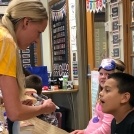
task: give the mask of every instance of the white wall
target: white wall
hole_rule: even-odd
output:
[[[48,71],[52,71],[51,68],[51,57],[50,42],[50,27],[49,29],[50,25],[49,27],[49,21],[46,29],[42,34],[42,61],[43,65],[47,66]],[[48,0],[41,0],[45,7],[46,7],[48,13]],[[48,14],[49,16],[49,13]]]
[[[0,14],[4,14],[5,11],[7,6],[0,6]]]

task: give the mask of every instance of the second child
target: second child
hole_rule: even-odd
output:
[[[112,74],[111,74],[106,82],[105,82],[103,90],[100,93],[100,100],[103,113],[104,112],[110,114],[112,114],[114,117],[111,124],[111,134],[134,134],[134,108],[133,110],[134,104],[134,77],[131,75],[124,73],[114,73]]]
[[[26,88],[32,88],[36,90],[37,91],[37,95],[42,98],[44,99],[48,99],[48,97],[42,94],[42,88],[43,84],[42,86],[42,81],[41,77],[37,75],[32,74],[28,76],[27,76],[25,80]],[[37,117],[42,120],[47,122],[48,123],[53,125],[58,126],[58,121],[56,117],[55,112],[54,112],[50,114],[42,114],[38,116]],[[34,105],[40,105],[41,102],[42,101],[37,99],[37,103]]]

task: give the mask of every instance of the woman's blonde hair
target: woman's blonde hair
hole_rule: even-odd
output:
[[[1,26],[5,27],[9,32],[13,38],[13,39],[15,43],[17,59],[17,75],[16,73],[17,81],[21,92],[24,88],[24,76],[21,63],[19,52],[18,50],[19,50],[17,43],[17,41],[15,33],[15,29],[20,20],[26,17],[30,18],[33,21],[41,22],[42,21],[45,19],[47,20],[48,19],[48,15],[47,14],[46,9],[43,5],[40,0],[12,0],[9,4],[3,17],[2,18],[1,22]],[[2,48],[3,50],[5,46],[3,44]],[[22,92],[19,93],[22,94]]]

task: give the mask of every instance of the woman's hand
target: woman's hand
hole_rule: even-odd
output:
[[[31,106],[33,105],[33,101],[30,99],[29,99],[22,101],[22,104],[26,105]]]
[[[44,100],[42,104],[42,109],[44,110],[44,114],[49,114],[55,111],[56,110],[56,106],[55,105],[52,101],[51,99],[46,99],[48,100]]]
[[[84,134],[84,130],[76,130],[70,133],[71,134]]]

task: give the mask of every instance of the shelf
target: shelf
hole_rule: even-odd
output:
[[[41,92],[44,94],[51,94],[64,93],[70,93],[77,92],[79,90],[77,89],[57,89],[59,90],[55,90],[49,91],[51,90],[45,91],[45,90]]]

